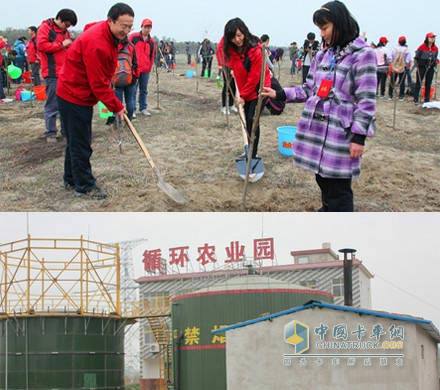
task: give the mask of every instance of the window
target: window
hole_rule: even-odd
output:
[[[307,264],[309,263],[309,259],[308,256],[300,256],[302,257],[298,257],[297,263],[300,264]]]
[[[308,288],[316,289],[317,287],[317,280],[303,280],[305,281],[301,281],[300,284],[302,286]]]
[[[156,339],[153,333],[152,333],[150,329],[144,335],[144,341],[146,345],[148,345],[156,342]]]
[[[337,297],[345,295],[344,294],[344,282],[343,277],[339,278],[334,278],[332,281],[332,294]]]

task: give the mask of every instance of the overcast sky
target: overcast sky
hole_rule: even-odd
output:
[[[106,242],[115,242],[140,238],[145,238],[149,241],[134,252],[134,260],[137,278],[142,275],[142,252],[147,249],[161,249],[165,258],[170,247],[189,246],[194,271],[198,266],[196,259],[197,247],[207,243],[216,246],[219,261],[224,260],[224,248],[236,239],[246,246],[248,256],[252,254],[251,248],[254,239],[264,237],[274,237],[277,264],[287,264],[292,262],[291,251],[320,248],[323,242],[330,242],[334,250],[346,247],[352,247],[358,250],[358,257],[375,276],[372,282],[373,308],[419,316],[432,320],[440,328],[440,292],[439,288],[440,260],[438,245],[438,233],[440,229],[440,214],[384,214],[322,215],[315,214],[186,214],[161,214],[75,213],[71,214],[55,213],[29,214],[30,232],[34,237],[71,238],[89,235],[91,239]],[[26,237],[27,232],[27,215],[22,213],[0,213],[0,244]]]
[[[210,2],[203,0],[190,0],[180,1],[174,0],[151,2],[139,0],[128,1],[136,13],[136,29],[140,24],[142,19],[149,16],[154,22],[154,34],[160,37],[165,36],[174,38],[180,41],[188,40],[199,41],[206,35],[213,40],[218,40],[222,33],[226,21],[234,17],[240,17],[246,22],[253,33],[259,35],[266,33],[271,36],[273,44],[286,46],[294,40],[302,43],[307,32],[312,31],[318,32],[312,21],[313,12],[326,2],[321,0],[296,1],[278,0],[268,2],[264,0],[224,0],[216,2]],[[407,34],[411,49],[422,42],[426,33],[439,28],[438,18],[440,14],[440,1],[436,0],[402,1],[366,0],[346,0],[345,3],[358,21],[362,31],[367,32],[368,39],[376,41],[382,35],[386,35],[394,43],[400,35]],[[60,8],[72,8],[78,13],[80,29],[88,22],[103,19],[115,1],[107,0],[94,1],[86,0],[46,0],[42,1],[25,0],[15,3],[4,0],[5,4],[1,6],[0,21],[0,29],[7,27],[25,27],[39,23],[45,18],[54,16]]]

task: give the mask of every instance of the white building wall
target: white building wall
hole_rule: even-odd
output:
[[[417,339],[415,355],[417,355],[419,375],[419,389],[433,389],[440,388],[439,383],[439,375],[437,361],[431,358],[433,356],[437,356],[437,345],[433,344],[431,338],[419,328],[417,330]]]
[[[371,279],[363,272],[362,272],[360,268],[357,269],[359,276],[359,280],[360,302],[360,307],[369,309],[372,307],[371,288]]]
[[[156,357],[154,358],[146,358],[142,359],[142,376],[140,377],[147,379],[159,379],[160,377],[160,359]]]
[[[293,389],[300,390],[438,390],[437,374],[434,369],[437,363],[436,343],[430,337],[424,336],[424,331],[418,332],[417,326],[413,324],[325,309],[312,309],[281,317],[227,332],[226,352],[227,356],[227,390],[266,390],[270,389],[283,390]],[[393,324],[405,326],[405,346],[403,351],[392,351],[396,353],[404,353],[404,365],[400,368],[392,359],[387,367],[380,367],[378,360],[373,360],[372,366],[364,366],[362,358],[351,368],[345,363],[338,367],[334,367],[327,361],[320,367],[311,357],[307,366],[299,367],[299,358],[295,357],[291,367],[283,366],[283,354],[292,352],[292,346],[284,342],[284,326],[292,320],[297,320],[314,327],[324,320],[331,324],[347,323],[354,328],[359,322],[370,327],[379,322],[387,329]],[[425,355],[425,366],[421,369],[417,356],[420,341],[426,342]],[[310,350],[302,356],[318,352],[312,345]],[[350,353],[360,353],[351,349]]]

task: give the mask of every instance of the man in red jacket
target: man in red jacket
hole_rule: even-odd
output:
[[[27,58],[29,64],[31,68],[33,84],[37,86],[41,85],[40,72],[40,61],[37,54],[37,26],[30,26],[28,29],[29,40],[26,48]]]
[[[99,100],[122,121],[125,109],[110,85],[116,70],[119,49],[133,27],[134,13],[131,7],[123,3],[117,3],[110,9],[107,20],[93,24],[80,36],[75,41],[69,51],[63,68],[60,75],[57,91],[59,108],[62,120],[64,124],[67,142],[65,154],[64,183],[66,189],[74,189],[76,196],[94,199],[106,199],[106,193],[97,186],[91,169],[90,158],[93,151],[91,147],[93,107]]]
[[[139,96],[139,112],[145,116],[151,116],[151,113],[147,109],[148,105],[147,101],[148,91],[148,84],[152,68],[154,63],[156,50],[156,41],[151,37],[152,25],[152,21],[149,19],[144,19],[141,26],[141,31],[133,34],[130,36],[130,40],[133,44],[135,46],[138,63],[139,78],[138,82]],[[136,109],[136,91],[135,93],[135,107]]]
[[[4,82],[3,77],[4,65],[3,51],[6,47],[6,42],[2,36],[0,36],[0,100],[6,98],[3,87]]]
[[[37,39],[37,47],[41,62],[42,75],[45,80],[47,99],[44,110],[46,126],[46,130],[45,135],[48,142],[56,142],[57,129],[56,120],[58,113],[58,108],[56,95],[57,81],[61,69],[65,60],[67,51],[72,43],[72,40],[68,28],[77,24],[77,17],[74,11],[67,9],[61,9],[54,19],[50,19],[43,21],[38,30]],[[63,131],[63,124],[61,121],[62,133]]]

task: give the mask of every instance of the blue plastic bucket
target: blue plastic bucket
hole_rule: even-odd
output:
[[[30,91],[25,90],[21,91],[21,101],[25,102],[33,100],[35,97],[35,95]]]
[[[297,128],[294,126],[282,126],[277,129],[278,133],[278,149],[280,153],[284,156],[288,157],[292,157],[294,155],[293,148],[296,138],[296,134]]]
[[[193,78],[195,75],[195,71],[193,70],[187,70],[185,74],[186,77],[189,78]]]

